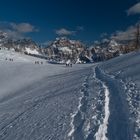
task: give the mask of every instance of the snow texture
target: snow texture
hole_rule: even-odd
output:
[[[76,64],[71,67],[67,67],[64,65],[58,65],[50,64],[45,60],[17,53],[11,50],[0,50],[0,140],[75,140],[94,140],[92,139],[100,140],[140,140],[140,71],[139,73],[140,65],[140,53],[136,52],[121,56],[102,63],[94,64]]]

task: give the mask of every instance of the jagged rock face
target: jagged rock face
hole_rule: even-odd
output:
[[[36,43],[30,39],[20,39],[16,40],[8,38],[8,35],[6,33],[2,32],[0,32],[0,47],[3,47],[9,49],[13,49],[18,52],[25,53],[30,54],[28,53],[36,52],[36,55],[39,50],[38,47]]]
[[[96,42],[89,50],[91,53],[93,61],[95,62],[107,60],[118,56],[123,54],[131,52],[137,50],[137,47],[135,43],[133,43],[135,42],[131,40],[125,41],[117,41],[113,39],[104,39],[104,40],[100,42],[99,41],[97,45]]]
[[[1,31],[0,32],[0,47],[2,47],[7,38],[8,38],[6,33],[5,33]]]
[[[83,62],[89,62],[89,56],[90,58],[89,51],[85,48],[84,44],[79,41],[73,40],[68,39],[64,37],[58,38],[47,46],[48,47],[38,47],[38,45],[36,43],[29,39],[19,39],[17,40],[9,39],[5,33],[1,32],[0,33],[0,47],[3,47],[9,49],[13,49],[18,52],[29,54],[41,55],[45,57],[47,56],[50,59],[54,59],[52,60],[67,62],[65,61],[70,60],[75,63],[78,61],[76,60]]]
[[[85,47],[80,41],[70,40],[66,38],[58,38],[53,42],[48,46],[48,47],[44,49],[44,53],[47,54],[50,59],[62,60],[67,61],[69,58],[72,62],[73,61],[77,62],[76,61],[82,53],[83,52],[85,51]]]
[[[93,61],[101,61],[110,59],[114,57],[119,56],[120,53],[121,55],[121,49],[120,51],[121,45],[119,43],[114,40],[105,40],[103,41],[102,41],[96,45],[95,45],[92,47],[90,49],[92,56]]]
[[[22,39],[18,40],[8,40],[2,45],[7,48],[9,48],[7,49],[13,48],[16,50],[14,51],[22,52],[26,52],[26,48],[30,48],[32,50],[36,49],[37,51],[38,49],[38,48],[36,44],[36,43],[31,40],[27,39]]]
[[[111,39],[105,39],[100,42],[94,44],[93,47],[87,48],[86,48],[84,44],[79,41],[73,40],[71,40],[65,37],[57,38],[56,39],[56,40],[52,42],[48,45],[39,47],[35,42],[30,39],[17,39],[19,40],[10,39],[6,33],[0,31],[0,48],[4,47],[10,49],[14,49],[15,51],[36,56],[55,60],[60,62],[61,61],[65,62],[68,60],[70,60],[75,63],[80,62],[80,63],[87,62],[94,62],[107,60],[120,55],[126,53],[136,50],[135,44],[134,46],[133,44],[131,45],[126,45],[126,43],[129,44],[126,41],[124,45],[120,42],[115,41],[117,40]]]
[[[7,38],[7,34],[3,32],[0,31],[0,42]]]

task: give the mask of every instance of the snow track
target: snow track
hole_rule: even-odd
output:
[[[105,112],[105,116],[103,120],[103,122],[99,127],[98,132],[95,134],[96,140],[108,140],[108,138],[106,137],[108,126],[108,120],[110,115],[109,106],[109,99],[110,101],[109,96],[109,91],[107,86],[103,83],[103,86],[105,94],[105,108],[104,106]]]
[[[104,101],[105,99],[104,106],[104,117],[102,121],[102,125],[101,123],[100,125],[97,132],[96,132],[95,136],[96,140],[108,140],[108,138],[106,137],[108,126],[108,122],[110,114],[109,105],[110,100],[109,95],[110,97],[109,93],[110,95],[108,87],[106,86],[104,82],[103,82],[99,79],[97,78],[95,70],[94,69],[95,76],[94,76],[97,81],[101,83],[101,85],[103,88],[103,93],[105,94],[105,98]]]
[[[103,71],[103,70],[98,67],[96,67],[95,72],[96,70],[97,77],[103,81],[103,86],[105,90],[106,95],[108,95],[105,98],[106,103],[105,108],[105,116],[103,122],[99,128],[98,134],[97,132],[96,135],[96,139],[101,140],[107,140],[107,138],[110,140],[133,140],[132,135],[133,137],[133,128],[132,124],[129,119],[129,110],[127,104],[125,93],[125,92],[122,85],[119,80],[115,79],[114,76],[110,75],[109,75]],[[108,107],[107,106],[109,105],[109,112],[107,110]],[[102,130],[106,130],[104,132],[103,134],[100,132],[103,132]],[[104,86],[104,81],[107,84],[105,85]],[[108,104],[107,102],[109,102],[109,104]],[[105,134],[107,135],[102,135]]]
[[[91,76],[86,76],[86,77],[80,91],[81,96],[79,98],[79,104],[76,111],[72,114],[71,115],[71,122],[70,127],[71,125],[71,130],[69,131],[68,136],[69,140],[90,140],[94,139],[99,140],[107,140],[106,134],[107,134],[108,121],[110,113],[109,108],[109,91],[106,85],[100,80],[96,77],[96,74],[94,69],[93,67],[92,74],[89,75]],[[94,83],[97,87],[96,86],[97,90],[95,93],[96,88],[95,90]],[[94,95],[94,98],[91,97]]]

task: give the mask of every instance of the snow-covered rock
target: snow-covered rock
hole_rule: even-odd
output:
[[[56,38],[56,40],[54,41],[48,46],[44,49],[43,48],[43,52],[47,55],[49,59],[53,59],[57,61],[62,61],[62,60],[66,62],[69,59],[71,59],[71,61],[76,62],[80,55],[82,53],[85,51],[85,47],[84,44],[79,41],[73,40],[71,40],[65,37],[60,37],[62,38]]]
[[[31,48],[25,48],[25,52],[28,54],[33,54],[38,55],[40,53],[35,49],[32,50]]]

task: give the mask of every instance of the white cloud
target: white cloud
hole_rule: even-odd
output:
[[[22,38],[26,35],[25,34],[38,31],[38,29],[34,28],[36,27],[28,23],[21,23],[17,24],[17,23],[6,22],[0,21],[0,31],[2,31],[6,33],[9,38],[13,38],[15,39]]]
[[[118,31],[114,34],[116,35],[112,35],[112,38],[119,41],[132,40],[135,38],[136,31],[136,29],[137,31],[136,26],[131,26],[125,31]]]
[[[108,37],[108,34],[104,32],[105,33],[103,33],[99,36],[102,38]]]
[[[55,33],[60,36],[65,36],[76,35],[77,33],[85,30],[84,27],[85,26],[78,26],[74,29],[76,30],[69,30],[65,28],[61,28],[57,30],[55,30]]]
[[[109,39],[105,38],[103,39],[102,40],[103,43],[109,42]]]
[[[7,34],[8,38],[18,39],[23,38],[23,35],[22,34],[15,31],[13,31],[8,29],[3,31]]]
[[[101,43],[97,40],[93,42],[95,43],[93,44],[99,44]]]
[[[47,46],[53,43],[51,42],[53,41],[48,41],[50,40],[46,41],[43,43],[41,44]]]
[[[64,28],[63,28],[56,30],[55,33],[60,36],[66,36],[73,35],[77,32],[75,31],[71,31]]]
[[[127,10],[127,14],[130,15],[140,14],[140,2],[136,4]]]
[[[11,23],[12,28],[17,31],[21,33],[26,33],[35,32],[39,30],[37,29],[32,25],[28,23],[21,23],[17,24],[15,23]]]

